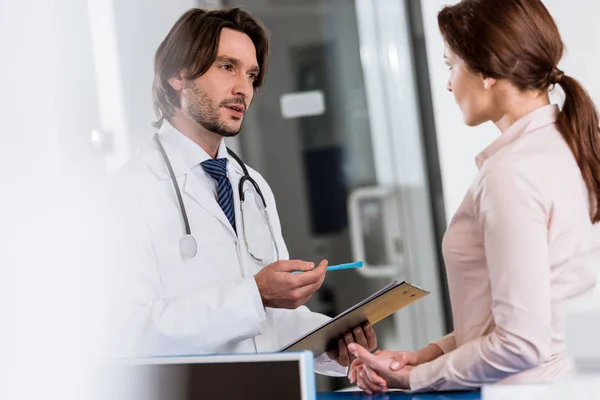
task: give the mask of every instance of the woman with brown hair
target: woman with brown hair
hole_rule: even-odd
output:
[[[416,391],[466,389],[497,382],[508,383],[550,382],[571,372],[574,366],[565,351],[563,307],[569,302],[591,298],[600,266],[600,135],[598,112],[588,94],[575,79],[563,73],[557,66],[563,55],[564,46],[554,20],[540,0],[465,0],[443,8],[438,16],[438,24],[446,45],[445,58],[450,70],[447,89],[453,94],[467,125],[475,126],[491,120],[501,132],[501,136],[475,157],[479,171],[446,232],[443,247],[455,328],[454,332],[416,352],[383,351],[374,355],[357,345],[348,346],[357,357],[348,377],[369,393],[394,387]],[[550,104],[549,91],[558,84],[565,93],[563,108]]]

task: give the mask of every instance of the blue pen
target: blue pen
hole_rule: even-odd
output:
[[[340,270],[357,268],[361,268],[363,265],[363,261],[357,261],[357,262],[342,264],[330,266],[327,267],[327,272]],[[300,273],[306,271],[293,271],[292,274]]]

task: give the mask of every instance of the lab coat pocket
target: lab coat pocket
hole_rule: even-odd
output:
[[[235,236],[231,234],[221,222],[202,208],[188,207],[188,213],[192,228],[192,234],[197,244],[197,251],[195,256],[190,258],[182,255],[180,248],[180,240],[183,235],[181,225],[173,215],[154,228],[155,240],[153,240],[153,249],[157,258],[157,262],[163,287],[167,296],[178,296],[196,291],[200,288],[222,284],[241,275],[237,255]]]
[[[163,285],[167,294],[173,296],[179,296],[195,292],[204,288],[226,284],[241,277],[235,242],[228,242],[214,243],[210,245],[199,245],[195,257],[191,258],[184,258],[179,254],[172,254],[169,262],[162,262],[160,266]]]

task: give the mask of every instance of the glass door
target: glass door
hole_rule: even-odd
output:
[[[222,2],[224,6],[240,6],[262,20],[271,33],[269,69],[264,87],[256,94],[253,106],[249,110],[241,133],[231,145],[239,150],[248,164],[264,175],[274,191],[286,241],[292,258],[316,261],[325,258],[332,264],[364,260],[366,265],[362,270],[332,272],[308,305],[312,310],[334,315],[361,300],[393,279],[409,281],[431,292],[429,296],[376,326],[381,348],[415,349],[445,334],[439,271],[423,150],[406,3],[396,0],[236,0]]]

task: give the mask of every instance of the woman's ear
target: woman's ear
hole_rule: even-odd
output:
[[[496,83],[496,79],[494,78],[488,77],[481,75],[483,86],[484,89],[487,90],[491,89],[495,84]]]

